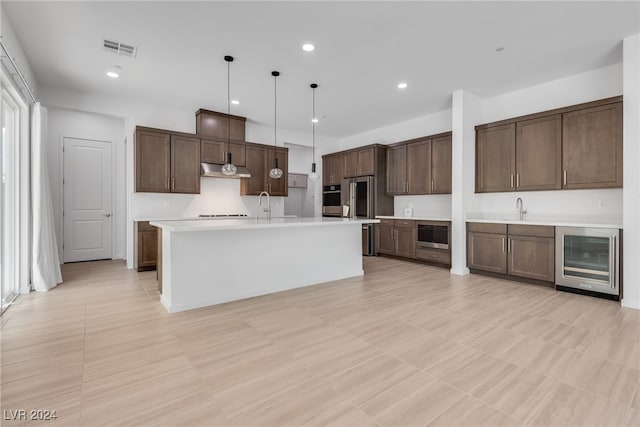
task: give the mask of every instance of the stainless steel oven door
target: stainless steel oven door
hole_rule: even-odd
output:
[[[619,295],[619,229],[567,227],[556,227],[556,284],[558,285],[613,295]]]

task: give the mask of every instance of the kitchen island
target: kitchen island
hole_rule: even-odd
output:
[[[334,218],[275,218],[271,220],[251,218],[247,219],[160,221],[151,221],[151,225],[161,228],[160,255],[162,292],[161,302],[170,313],[203,307],[341,279],[363,275],[362,260],[362,225],[380,222],[373,219],[358,220]]]

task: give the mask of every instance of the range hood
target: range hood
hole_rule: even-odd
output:
[[[222,166],[224,165],[209,163],[201,163],[201,176],[207,177],[226,178],[250,178],[251,174],[247,168],[243,166],[237,166],[237,170],[236,174],[232,175],[226,175],[222,173]]]

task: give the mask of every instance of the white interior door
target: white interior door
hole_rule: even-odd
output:
[[[63,213],[64,223],[63,254],[64,262],[71,262],[104,259],[112,259],[112,207],[111,186],[112,182],[111,173],[112,144],[108,142],[87,140],[72,138],[64,138],[64,177],[63,181],[64,207]]]

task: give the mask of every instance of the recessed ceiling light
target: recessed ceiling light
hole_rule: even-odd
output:
[[[231,104],[238,105],[241,103],[237,100],[231,100]]]
[[[106,72],[106,75],[111,78],[118,78],[119,76],[119,74],[115,72],[111,71],[107,71],[109,72]]]
[[[503,47],[499,47],[495,49],[496,52],[500,52],[504,51],[505,48]]]
[[[314,50],[315,48],[316,47],[312,44],[308,43],[302,46],[302,49],[307,52],[310,52]]]
[[[400,89],[404,89],[408,87],[407,83],[403,82],[402,82],[397,85],[397,87]]]
[[[313,118],[311,121],[314,123],[318,123],[319,120],[317,118]]]

